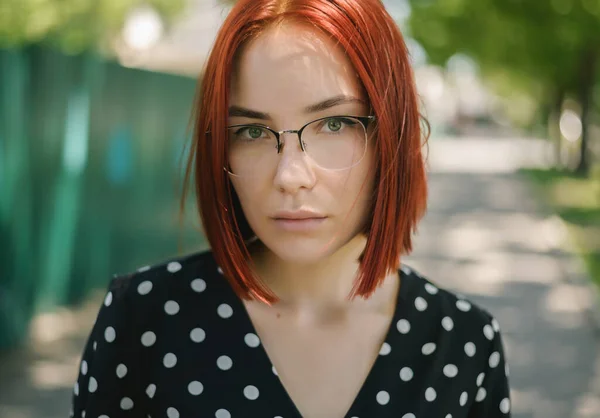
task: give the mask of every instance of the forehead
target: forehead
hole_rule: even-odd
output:
[[[350,61],[341,47],[323,33],[303,25],[292,23],[287,23],[269,29],[243,47],[238,57],[231,82],[231,103],[273,113],[295,111],[328,98],[342,94],[363,98],[360,81]]]

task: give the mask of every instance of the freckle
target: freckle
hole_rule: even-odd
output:
[[[281,314],[279,313],[277,313],[277,318],[280,318]]]

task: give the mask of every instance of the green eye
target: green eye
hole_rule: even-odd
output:
[[[340,120],[336,119],[329,119],[327,123],[328,129],[334,132],[335,132],[339,131],[342,127],[342,123]]]
[[[257,139],[261,137],[262,133],[262,129],[256,127],[252,127],[248,129],[249,136],[253,139]]]

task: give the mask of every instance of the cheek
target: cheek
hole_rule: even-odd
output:
[[[255,218],[257,213],[260,209],[261,202],[265,202],[265,197],[257,183],[246,179],[238,179],[232,178],[232,184],[237,196],[244,215],[250,221]]]

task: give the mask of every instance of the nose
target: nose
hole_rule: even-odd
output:
[[[316,182],[316,175],[309,158],[301,148],[296,133],[286,133],[281,134],[282,148],[279,155],[279,160],[274,180],[275,187],[284,193],[295,194],[302,189],[312,189]]]

